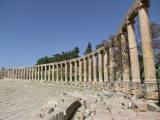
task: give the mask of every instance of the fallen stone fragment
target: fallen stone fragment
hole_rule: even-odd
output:
[[[146,112],[147,110],[147,104],[141,100],[139,99],[140,100],[133,99],[131,100],[132,108],[133,110],[137,112]]]

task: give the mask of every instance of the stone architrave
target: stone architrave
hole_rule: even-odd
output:
[[[130,54],[131,67],[132,73],[132,83],[140,83],[140,71],[139,66],[138,53],[136,39],[134,28],[134,21],[132,20],[133,21],[128,21],[127,29],[128,35],[129,46]]]

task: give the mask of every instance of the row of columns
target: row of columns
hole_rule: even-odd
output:
[[[110,83],[113,85],[117,83],[120,85],[122,84],[130,84],[134,85],[141,84],[140,73],[138,54],[136,39],[134,25],[134,19],[128,19],[127,26],[126,28],[122,29],[121,33],[114,38],[114,45],[112,39],[109,43],[110,45],[109,49],[105,49],[105,47],[103,47],[90,54],[74,60],[66,61],[59,63],[48,64],[42,65],[23,68],[13,68],[8,70],[8,77],[14,79],[19,79],[36,80],[47,81],[47,74],[48,76],[48,81],[63,81],[67,82],[68,81],[78,83],[76,82],[82,83],[80,82],[87,83]],[[154,60],[152,41],[150,31],[150,25],[148,11],[148,4],[142,1],[139,6],[138,11],[140,27],[142,43],[143,53],[144,70],[144,74],[145,78],[144,83],[146,86],[147,92],[149,92],[147,87],[151,85],[155,86],[157,84],[155,71]],[[121,59],[117,60],[114,58],[119,55],[121,55]],[[131,75],[129,70],[131,65]],[[118,67],[122,64],[121,68]],[[128,60],[130,56],[130,61]],[[52,68],[52,73],[50,72]],[[155,92],[154,90],[150,92]],[[132,77],[132,79],[129,78]]]

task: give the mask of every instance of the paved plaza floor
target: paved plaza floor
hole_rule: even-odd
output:
[[[74,91],[78,90],[79,91],[83,91],[84,88],[77,87],[68,85],[62,85],[50,83],[43,83],[43,84],[38,82],[20,81],[4,80],[0,80],[0,120],[28,120],[32,118],[32,115],[33,111],[39,108],[48,102],[48,99],[58,96],[59,94],[64,92],[67,91]]]

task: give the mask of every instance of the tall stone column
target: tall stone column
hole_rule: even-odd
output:
[[[122,31],[121,33],[121,37],[122,51],[122,62],[123,76],[123,83],[130,83],[129,68],[129,57],[128,52],[129,54],[128,49],[128,43],[126,37],[126,32]]]
[[[77,83],[77,61],[75,59],[75,83]]]
[[[45,70],[44,81],[46,81],[47,73],[47,65],[45,65]]]
[[[89,65],[88,63],[89,69],[89,83],[92,83],[92,56],[89,56]]]
[[[150,27],[150,23],[148,11],[148,8],[150,4],[149,1],[145,1],[147,2],[141,2],[139,8],[138,12],[139,16],[140,29],[141,33],[142,46],[143,54],[144,71],[145,80],[144,81],[145,86],[144,84],[144,88],[145,87],[144,91],[145,93],[144,98],[148,100],[155,100],[155,102],[157,102],[159,98],[158,96],[158,92],[156,76],[155,68],[154,57],[152,42]]]
[[[63,62],[61,65],[61,82],[63,82]]]
[[[54,68],[54,63],[52,66],[52,83],[54,80],[54,76],[55,78],[54,73],[55,69]]]
[[[114,49],[111,41],[110,44],[109,52],[110,62],[110,83],[113,84],[114,84]]]
[[[38,65],[38,82],[40,79],[40,67]]]
[[[26,78],[28,81],[28,67],[26,67]]]
[[[104,83],[108,83],[108,60],[107,51],[104,51]]]
[[[29,80],[31,80],[31,67],[29,67]]]
[[[24,68],[24,78],[26,81],[26,68]]]
[[[50,66],[49,64],[48,73],[48,81],[50,82],[51,81],[50,76]]]
[[[88,82],[87,81],[87,57],[83,59],[84,61],[84,83]]]
[[[72,61],[70,61],[70,82],[72,82]]]
[[[99,76],[99,82],[102,83],[103,83],[102,70],[102,51],[101,51],[97,54],[99,55],[98,58],[98,63],[99,65],[98,64]]]
[[[82,59],[80,59],[79,62],[79,82],[82,82]]]
[[[96,83],[97,83],[97,59],[96,61],[97,57],[97,54],[94,54],[93,57],[93,82]]]
[[[155,69],[154,57],[153,50],[151,34],[150,29],[150,22],[149,18],[148,9],[146,4],[142,4],[141,2],[141,5],[138,11],[139,15],[139,19],[141,35],[142,42],[143,58],[144,68],[144,72],[145,78],[144,83],[157,83]]]
[[[35,65],[35,80],[37,80],[37,67]]]
[[[127,26],[128,36],[129,45],[130,55],[131,66],[132,74],[132,83],[140,83],[140,73],[139,64],[138,55],[137,46],[135,33],[134,28],[134,21],[129,21]]]
[[[57,79],[57,83],[59,80],[59,65],[57,63],[57,73],[56,75]]]
[[[19,68],[16,68],[16,80],[17,78],[17,69]]]
[[[23,68],[21,68],[21,81],[23,78]]]
[[[65,81],[66,83],[68,81],[67,72],[68,74],[67,69],[67,61],[65,64]]]
[[[43,66],[41,66],[41,82],[43,82]]]
[[[115,56],[116,70],[116,83],[119,85],[117,86],[121,86],[122,81],[121,78],[122,77],[121,72],[122,68],[122,64],[121,61],[122,63],[121,59],[122,55],[121,48],[121,42],[119,34],[115,39]]]

